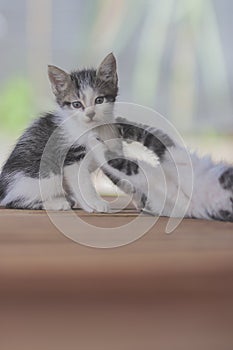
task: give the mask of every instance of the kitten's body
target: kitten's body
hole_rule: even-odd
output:
[[[96,154],[99,164],[103,164],[102,169],[107,176],[125,192],[133,195],[134,202],[139,209],[145,210],[157,215],[180,217],[187,217],[222,220],[223,221],[233,221],[233,167],[228,164],[222,162],[216,163],[209,157],[200,157],[177,144],[167,135],[160,130],[143,125],[133,123],[121,118],[117,118],[116,123],[122,139],[140,142],[155,153],[159,160],[160,164],[156,167],[142,161],[136,160],[125,159],[115,156],[115,159],[107,160],[113,157],[111,149],[110,151],[106,144],[93,140],[93,146],[98,144],[99,150]]]

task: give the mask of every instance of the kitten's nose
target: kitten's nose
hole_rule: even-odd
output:
[[[95,111],[91,110],[86,112],[86,116],[90,118],[91,119],[93,119],[95,115]]]

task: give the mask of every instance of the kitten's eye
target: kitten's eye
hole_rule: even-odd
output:
[[[77,101],[73,102],[71,104],[74,108],[78,109],[83,108],[83,106],[81,102]]]
[[[95,104],[102,104],[104,101],[104,97],[102,96],[100,96],[95,99]]]

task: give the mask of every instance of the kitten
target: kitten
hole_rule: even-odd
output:
[[[99,135],[104,139],[114,139],[116,131],[114,126],[108,127],[109,123],[113,121],[113,112],[114,104],[118,91],[118,81],[115,57],[110,53],[102,62],[97,69],[84,69],[68,73],[55,66],[48,66],[48,74],[58,107],[55,113],[47,113],[34,121],[21,136],[2,169],[0,177],[0,204],[8,208],[64,210],[70,209],[71,205],[75,207],[80,206],[88,212],[96,211],[101,212],[106,212],[110,210],[109,205],[97,194],[91,179],[91,174],[96,168],[94,152],[90,147],[88,141],[92,134]],[[114,148],[121,153],[121,143],[115,141]]]
[[[156,168],[145,162],[133,159],[127,159],[114,154],[108,146],[108,142],[92,139],[92,147],[98,144],[98,152],[96,152],[96,158],[104,173],[117,185],[125,192],[131,194],[137,208],[151,213],[157,215],[179,217],[187,217],[220,220],[225,221],[233,221],[233,167],[222,162],[214,163],[209,156],[200,158],[197,154],[189,152],[174,141],[166,134],[162,131],[149,126],[130,122],[122,118],[116,118],[116,126],[118,129],[120,137],[124,140],[136,141],[141,143],[153,152],[158,157],[160,164]]]
[[[97,211],[110,212],[108,204],[99,197],[92,183],[91,174],[99,165],[106,175],[125,192],[131,194],[138,208],[156,214],[177,217],[181,216],[233,221],[233,168],[223,163],[214,164],[209,157],[200,158],[195,154],[190,153],[194,179],[194,187],[191,193],[190,169],[186,150],[175,143],[168,135],[154,128],[130,122],[121,118],[114,120],[113,109],[118,90],[118,82],[115,57],[111,53],[103,61],[97,70],[91,69],[76,71],[69,74],[57,67],[50,65],[48,71],[53,91],[59,107],[55,113],[48,113],[34,121],[23,134],[3,167],[0,177],[0,204],[10,208],[18,208],[64,210],[79,206],[88,212]],[[154,152],[159,159],[161,165],[154,167],[145,162],[125,158],[122,147],[122,140],[131,140],[139,142]],[[181,176],[181,192],[178,191],[179,187],[176,166]],[[176,203],[178,193],[179,197]]]

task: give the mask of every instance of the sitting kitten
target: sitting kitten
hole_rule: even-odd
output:
[[[92,69],[73,72],[69,74],[54,66],[49,66],[49,77],[58,105],[57,113],[48,113],[38,119],[23,133],[5,164],[0,175],[0,204],[10,208],[18,208],[63,210],[78,206],[89,212],[96,211],[110,211],[108,204],[100,198],[96,192],[91,179],[91,174],[99,165],[111,180],[127,193],[132,194],[137,207],[155,214],[178,217],[182,216],[233,221],[233,168],[223,163],[215,164],[208,158],[200,158],[194,154],[190,154],[194,178],[194,187],[191,193],[190,169],[186,150],[175,143],[171,138],[161,131],[154,128],[129,122],[119,117],[114,124],[113,109],[118,90],[118,83],[115,58],[111,53],[103,61],[97,70]],[[153,167],[145,162],[127,159],[123,155],[121,139],[140,142],[155,153],[160,161],[159,167]],[[176,166],[182,179],[178,182]],[[175,205],[178,193],[178,199]]]
[[[117,185],[124,191],[132,195],[137,208],[148,211],[153,214],[166,216],[181,217],[188,217],[210,219],[226,221],[233,221],[233,167],[222,162],[214,163],[209,156],[201,158],[175,143],[171,138],[160,130],[155,128],[130,122],[122,118],[116,118],[116,125],[119,131],[119,134],[122,139],[140,142],[149,149],[158,157],[160,164],[156,168],[146,162],[120,157],[109,149],[108,143],[92,138],[92,147],[98,146],[98,152],[94,153],[104,173]]]
[[[89,147],[88,139],[93,132],[105,139],[114,138],[116,130],[112,127],[108,127],[109,123],[113,121],[113,109],[118,90],[118,81],[116,67],[116,61],[113,54],[109,54],[102,62],[97,70],[93,69],[87,69],[75,71],[70,74],[54,66],[48,66],[48,73],[51,84],[59,109],[54,113],[48,113],[33,122],[19,139],[4,166],[0,176],[0,205],[10,208],[65,210],[70,209],[71,205],[78,206],[89,212],[95,211],[104,212],[109,211],[109,206],[96,192],[91,179],[91,174],[97,167],[93,150]],[[121,143],[115,141],[114,148],[121,153]],[[88,159],[85,157],[88,152]]]

